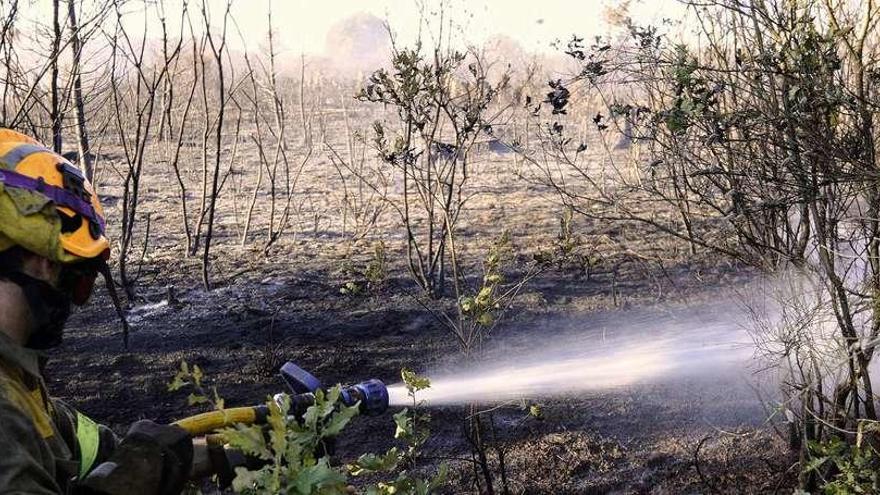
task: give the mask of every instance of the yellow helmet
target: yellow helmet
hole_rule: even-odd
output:
[[[109,242],[105,236],[105,220],[102,207],[92,186],[69,161],[32,139],[16,131],[0,128],[0,252],[18,246],[49,259],[67,264],[109,255]]]

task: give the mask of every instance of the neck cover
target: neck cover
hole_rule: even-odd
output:
[[[31,335],[25,346],[32,349],[42,350],[57,346],[62,342],[63,329],[71,310],[71,302],[69,297],[48,283],[17,271],[11,271],[0,274],[0,278],[4,278],[14,283],[20,287],[27,301],[31,314],[33,327]]]

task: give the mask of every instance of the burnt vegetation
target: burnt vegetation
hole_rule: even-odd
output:
[[[626,1],[606,12],[613,35],[560,42],[558,58],[504,54],[466,44],[443,9],[422,14],[422,38],[404,47],[387,25],[387,64],[359,77],[322,70],[321,62],[285,50],[276,39],[280,21],[267,12],[265,33],[241,33],[232,1],[51,0],[51,18],[32,22],[30,1],[0,0],[0,123],[35,137],[73,160],[100,191],[114,242],[112,264],[132,328],[125,350],[112,317],[100,309],[106,296],[76,316],[60,358],[52,366],[60,394],[116,427],[149,410],[164,421],[185,415],[167,396],[161,378],[183,357],[207,367],[227,391],[226,401],[257,402],[277,387],[272,370],[289,357],[299,359],[337,382],[372,374],[394,382],[401,368],[452,369],[488,359],[496,336],[556,331],[536,324],[555,318],[658,304],[695,303],[744,286],[756,277],[771,283],[749,305],[755,368],[779,381],[773,397],[748,403],[759,412],[728,415],[706,406],[709,426],[690,415],[706,384],[684,383],[663,400],[649,387],[534,403],[450,407],[432,411],[431,433],[416,439],[405,465],[417,474],[448,462],[447,489],[457,493],[574,493],[781,492],[876,493],[880,430],[871,371],[880,334],[880,181],[876,122],[880,76],[880,5],[872,0],[682,0],[688,21],[641,25],[629,16]],[[384,447],[392,435],[368,420],[348,435]],[[358,444],[342,440],[339,455],[357,454]],[[710,387],[749,388],[746,379]]]

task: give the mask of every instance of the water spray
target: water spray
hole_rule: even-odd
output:
[[[604,324],[602,316],[592,315],[589,324],[579,321],[568,335],[555,335],[549,340],[546,330],[520,335],[520,341],[508,339],[490,352],[483,361],[451,372],[436,371],[428,374],[432,386],[417,393],[415,399],[426,406],[446,406],[472,403],[494,404],[517,400],[562,397],[631,386],[674,377],[697,377],[741,369],[753,354],[753,346],[743,328],[734,322],[741,321],[743,315],[731,314],[729,305],[718,305],[697,310],[689,309],[685,315],[652,311],[610,314]],[[412,404],[406,386],[401,383],[388,387],[379,379],[372,379],[341,388],[340,402],[346,406],[358,405],[362,414],[381,415],[390,407],[402,407]],[[194,435],[207,433],[235,423],[253,424],[265,421],[268,411],[265,405],[205,413],[177,422]],[[302,415],[314,403],[315,393],[323,388],[320,380],[291,361],[281,368],[280,374],[290,391],[291,415]],[[616,331],[610,335],[605,329],[610,326]]]
[[[709,374],[741,370],[754,351],[742,326],[733,323],[740,320],[741,315],[732,315],[726,306],[701,312],[690,311],[685,316],[654,312],[609,315],[608,325],[616,331],[610,336],[602,328],[602,316],[594,316],[587,328],[581,323],[570,334],[556,337],[549,341],[545,329],[520,338],[521,342],[498,348],[481,362],[453,371],[427,373],[431,387],[416,394],[416,399],[428,406],[445,406],[471,403],[494,404],[510,401],[582,395],[591,392],[656,382],[664,378],[705,376]],[[412,401],[404,384],[396,384],[388,387],[390,406],[407,406]]]

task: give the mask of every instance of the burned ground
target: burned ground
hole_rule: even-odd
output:
[[[166,387],[181,361],[200,365],[229,405],[256,404],[283,388],[276,369],[290,359],[329,383],[350,383],[372,377],[396,384],[403,366],[422,372],[453,369],[461,363],[458,347],[435,313],[453,309],[451,297],[426,300],[408,275],[400,220],[387,208],[363,240],[353,240],[343,227],[345,183],[329,162],[327,148],[308,163],[295,191],[294,220],[286,233],[265,255],[263,247],[268,213],[265,184],[258,193],[251,236],[241,244],[243,206],[253,194],[256,150],[243,140],[238,164],[230,164],[229,183],[219,197],[211,273],[214,289],[205,292],[199,280],[199,258],[186,256],[177,186],[160,142],[150,148],[131,263],[139,281],[127,315],[132,326],[130,351],[123,350],[119,323],[103,290],[71,319],[65,341],[48,366],[53,393],[121,432],[139,417],[168,422],[199,411],[186,406],[186,393],[170,393]],[[511,490],[517,493],[762,493],[793,486],[792,460],[781,438],[765,421],[767,413],[743,376],[697,376],[543,401],[543,419],[530,418],[520,403],[495,408],[496,445],[502,446]],[[575,220],[574,228],[590,265],[588,274],[583,262],[554,264],[528,283],[486,345],[489,354],[533,345],[536,334],[548,342],[588,326],[601,314],[604,321],[658,304],[685,306],[725,297],[751,280],[748,269],[707,253],[691,256],[687,246],[638,225]],[[482,277],[481,259],[503,231],[510,233],[513,255],[504,268],[511,281],[522,275],[535,256],[555,246],[564,209],[547,190],[527,179],[528,172],[512,153],[482,150],[482,159],[472,164],[470,190],[475,194],[459,220],[459,251],[468,272]],[[474,491],[474,479],[462,426],[465,407],[433,408],[430,439],[425,450],[425,470],[445,461],[451,465],[448,493]],[[379,452],[391,445],[394,426],[389,417],[357,419],[340,442],[337,455],[341,463],[367,451]],[[120,150],[111,144],[104,146],[99,182],[113,237],[121,210]],[[340,291],[369,262],[377,239],[388,245],[387,279],[355,296]],[[183,159],[185,178],[200,175],[200,151],[193,147]],[[330,115],[328,138],[341,129],[339,116]]]
[[[196,261],[180,263],[174,249],[151,248],[136,306],[129,313],[132,329],[130,353],[123,350],[119,326],[103,291],[71,320],[64,344],[48,367],[53,392],[120,431],[139,417],[168,422],[196,411],[186,407],[185,394],[168,392],[166,386],[181,360],[201,365],[228,404],[253,404],[282,389],[274,370],[286,360],[293,360],[329,383],[350,383],[373,376],[394,384],[403,366],[418,370],[451,369],[459,362],[456,345],[439,321],[423,308],[417,287],[409,280],[399,256],[392,256],[389,278],[381,288],[354,297],[339,292],[348,277],[344,262],[364,263],[367,250],[343,252],[337,237],[315,232],[300,234],[266,258],[256,249],[222,246],[215,260],[217,287],[208,293],[198,286]],[[517,493],[769,493],[792,486],[794,475],[788,468],[793,462],[781,438],[764,421],[767,414],[747,382],[738,378],[705,376],[543,401],[543,418],[532,418],[516,403],[495,410],[497,445],[503,446],[511,490]],[[573,328],[563,321],[589,322],[592,314],[615,315],[662,302],[686,304],[724,296],[749,280],[748,272],[733,263],[718,263],[710,257],[665,265],[624,258],[600,265],[589,279],[577,268],[549,269],[531,282],[490,341],[515,347],[538,332],[549,341]],[[470,491],[474,483],[461,423],[465,408],[446,407],[432,410],[432,436],[425,450],[425,469],[444,461],[452,465],[449,494]],[[390,446],[394,426],[388,417],[357,419],[340,443],[337,456],[341,462],[366,451],[379,451]],[[516,210],[521,217],[549,216],[542,229],[514,229],[514,242],[521,254],[510,270],[527,261],[529,252],[553,241],[553,207],[534,201],[535,210]],[[660,237],[635,232],[626,235],[653,239],[653,250],[664,246]],[[485,205],[473,215],[493,217],[499,208]],[[440,309],[450,301],[436,301]]]

